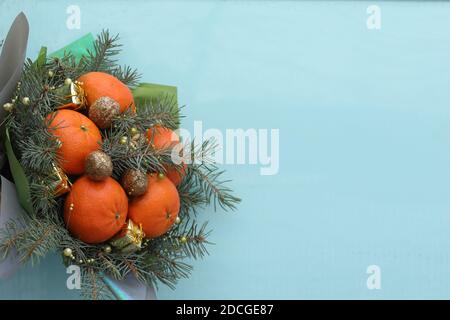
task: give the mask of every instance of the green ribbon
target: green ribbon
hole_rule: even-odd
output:
[[[50,54],[49,57],[53,57],[62,58],[64,57],[65,52],[71,52],[74,57],[79,60],[83,55],[86,55],[88,50],[93,51],[94,47],[95,40],[92,34],[93,33],[89,33],[78,39],[66,46]]]
[[[31,200],[29,183],[24,171],[21,165],[15,155],[11,144],[10,137],[8,130],[6,130],[5,139],[5,149],[9,164],[11,173],[13,177],[18,195],[19,202],[24,209],[25,209],[27,213],[32,214],[34,211]]]
[[[173,86],[145,83],[141,83],[133,90],[133,94],[135,102],[138,105],[145,102],[146,100],[158,98],[165,95],[172,97],[177,101],[177,87]]]
[[[6,131],[5,140],[5,148],[11,171],[16,187],[20,204],[29,214],[35,213],[32,206],[29,182],[23,169],[14,152],[8,131]],[[138,105],[143,102],[159,98],[162,96],[167,96],[171,97],[177,101],[177,88],[173,86],[162,85],[160,84],[142,83],[132,90],[136,105]],[[88,52],[86,51],[93,49],[95,40],[92,34],[88,32],[88,34],[80,38],[68,45],[48,55],[48,57],[63,57],[65,52],[71,52],[75,58],[79,59]],[[47,58],[47,47],[42,47],[37,58],[35,63],[39,65],[44,65]]]

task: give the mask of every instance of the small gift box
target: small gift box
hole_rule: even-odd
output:
[[[63,171],[61,171],[63,170],[55,165],[53,165],[54,172],[55,176],[55,180],[51,185],[50,187],[53,191],[56,196],[59,196],[66,193],[70,191],[70,188],[71,184],[67,176]]]
[[[86,104],[85,94],[80,82],[76,81],[72,81],[69,77],[62,86],[54,90],[55,95],[59,96],[61,99],[60,104],[61,104],[60,108],[70,108],[76,110],[84,108]]]
[[[110,241],[111,245],[123,253],[131,253],[140,250],[142,247],[142,241],[145,235],[142,229],[142,226],[137,225],[130,220],[129,219],[120,232]]]

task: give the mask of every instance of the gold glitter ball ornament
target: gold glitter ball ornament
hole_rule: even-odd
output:
[[[110,156],[105,153],[101,151],[92,151],[87,157],[85,163],[85,172],[87,176],[91,179],[95,181],[100,181],[104,180],[112,175],[113,169],[113,165]]]
[[[128,169],[122,177],[122,185],[127,194],[127,195],[135,197],[143,194],[146,192],[148,185],[148,181],[147,177],[145,173],[139,170],[133,169]]]
[[[120,107],[119,103],[110,97],[105,96],[99,98],[89,107],[89,111],[88,116],[98,127],[104,129],[110,127],[114,118],[120,114]]]

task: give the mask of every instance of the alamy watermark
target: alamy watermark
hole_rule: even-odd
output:
[[[377,5],[371,5],[367,7],[366,12],[368,15],[366,22],[366,25],[369,30],[380,30],[381,28],[381,8]]]
[[[369,265],[366,270],[366,273],[369,275],[366,282],[367,288],[370,290],[380,290],[381,288],[381,268],[377,265]]]
[[[66,268],[66,273],[69,274],[69,275],[66,281],[66,287],[70,290],[72,290],[77,289],[77,290],[81,289],[81,271],[79,266],[77,265],[71,265]]]
[[[81,10],[79,6],[77,5],[69,5],[66,9],[66,14],[67,12],[68,16],[66,20],[66,25],[67,29],[72,30],[81,28]]]
[[[205,161],[229,165],[258,165],[259,169],[260,175],[275,175],[279,172],[280,158],[280,136],[279,129],[257,129],[253,128],[245,129],[238,128],[221,130],[215,128],[211,128],[204,130],[202,121],[194,121],[194,130],[193,134],[188,130],[183,128],[176,130],[184,143],[172,149],[172,161],[177,164],[186,163],[201,163]],[[207,155],[208,159],[203,158],[203,151],[191,153],[190,147],[192,143],[196,146],[201,146],[203,142],[208,140],[214,141],[216,145],[215,152]],[[191,157],[192,153],[195,156]]]

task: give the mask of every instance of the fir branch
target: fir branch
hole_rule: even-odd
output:
[[[86,72],[95,71],[106,72],[110,72],[117,69],[116,64],[117,60],[113,58],[120,53],[121,45],[117,43],[119,39],[119,35],[111,36],[108,30],[103,30],[100,34],[95,41],[93,50],[87,50],[87,55],[82,57],[80,61],[80,65],[82,69]]]
[[[123,135],[130,141],[132,137],[115,132],[105,133],[102,145],[102,150],[110,156],[114,167],[113,177],[117,178],[118,180],[127,169],[136,169],[145,172],[164,172],[164,163],[170,161],[171,151],[169,150],[160,150],[156,151],[152,150],[151,146],[145,142],[138,142],[132,146],[129,144],[121,144],[120,140]]]
[[[118,266],[114,260],[110,256],[100,252],[98,255],[99,259],[98,263],[99,265],[99,269],[101,270],[105,270],[107,274],[111,276],[115,279],[119,280],[124,278],[123,272],[120,270],[120,266]]]
[[[91,290],[92,300],[97,300],[98,298],[98,289],[97,280],[97,276],[93,269],[91,268],[87,268],[88,272],[87,273],[89,276]]]
[[[33,240],[30,247],[28,248],[24,254],[21,259],[22,261],[23,262],[27,260],[33,256],[38,249],[38,248],[42,246],[45,240],[46,241],[50,236],[50,235],[54,230],[55,229],[53,225],[48,225],[43,229],[41,233],[36,236]]]
[[[188,220],[187,222],[183,223],[180,227],[172,229],[167,237],[167,241],[172,248],[175,249],[179,248],[187,257],[195,259],[201,258],[209,254],[206,246],[214,244],[207,240],[212,230],[206,231],[207,226],[207,222],[203,223],[199,229],[196,220]]]
[[[231,180],[220,180],[220,179],[225,171],[221,170],[217,166],[193,165],[188,169],[197,183],[205,193],[208,202],[212,202],[215,210],[217,210],[217,204],[224,210],[236,210],[236,204],[240,203],[241,199],[233,195],[231,189],[225,184]]]
[[[65,98],[60,95],[59,89],[65,85],[65,80],[68,78],[75,80],[85,73],[90,71],[87,66],[81,65],[86,62],[86,57],[80,59],[80,61],[70,52],[64,52],[64,55],[61,57],[53,57],[49,60],[47,65],[47,69],[52,71],[54,75],[50,78],[51,80],[51,88],[55,89],[50,90],[48,94],[52,101],[57,105],[61,105],[67,103]]]
[[[208,200],[205,195],[201,186],[197,184],[196,180],[191,178],[188,174],[183,180],[178,189],[180,200],[180,211],[179,215],[181,219],[188,218],[192,215],[196,215],[199,209],[205,208],[208,203]]]
[[[148,129],[158,125],[174,130],[178,129],[180,122],[180,111],[183,107],[179,108],[176,99],[172,96],[164,95],[158,98],[147,100],[144,102],[137,101],[137,111],[136,113],[129,109],[121,115],[114,119],[113,125],[116,131],[121,132],[127,132],[133,127],[138,129],[139,131],[144,132]]]
[[[59,202],[54,193],[54,187],[60,183],[59,181],[54,184],[47,185],[45,181],[49,180],[50,181],[55,180],[54,176],[49,177],[47,176],[43,176],[42,181],[38,181],[34,180],[29,181],[32,205],[35,210],[36,216],[44,216],[53,217],[58,214],[62,207],[61,203]]]
[[[116,257],[117,266],[121,271],[121,277],[123,278],[131,274],[139,281],[145,283],[150,284],[149,280],[148,280],[151,275],[151,271],[146,268],[144,261],[146,257],[142,253],[138,253],[122,254],[119,252]]]
[[[11,220],[7,221],[2,229],[0,229],[0,261],[4,260],[8,255],[11,251],[11,250],[17,246],[17,244],[23,236],[24,231],[22,230],[27,222],[22,219],[17,220]]]
[[[139,74],[137,69],[134,69],[129,66],[119,66],[112,70],[111,74],[113,75],[126,85],[132,88],[136,87],[139,83],[140,77],[141,79],[141,74]]]
[[[33,265],[49,252],[53,252],[58,248],[60,240],[61,234],[65,233],[66,229],[58,223],[45,218],[30,218],[30,219],[15,221],[9,221],[6,227],[3,229],[0,244],[0,251],[5,257],[9,252],[13,245],[17,250],[21,263],[30,260]]]
[[[173,289],[175,288],[175,286],[179,279],[184,278],[188,278],[192,270],[192,266],[182,261],[186,257],[181,254],[170,253],[166,252],[163,252],[155,256],[149,255],[148,254],[142,265],[143,269],[151,271],[147,278],[147,281],[158,287],[158,281]]]
[[[180,123],[180,110],[184,108],[184,106],[179,107],[176,98],[172,95],[163,95],[155,99],[148,100],[143,103],[139,105],[138,112],[144,125],[150,127],[158,124],[170,129],[175,130],[179,127]]]
[[[114,295],[109,288],[102,279],[102,277],[97,270],[93,267],[88,266],[84,266],[80,269],[81,271],[81,294],[85,299],[94,300],[109,300],[114,299]]]
[[[233,195],[231,188],[227,184],[232,180],[223,180],[222,178],[225,171],[220,169],[215,163],[213,157],[215,151],[217,147],[213,139],[206,140],[199,146],[195,146],[194,142],[191,143],[191,164],[188,165],[187,172],[184,182],[187,186],[181,186],[181,189],[188,190],[192,190],[194,197],[198,204],[208,203],[212,203],[215,211],[218,205],[225,210],[235,210],[237,204],[241,202],[240,198]],[[200,198],[203,193],[204,199]]]

